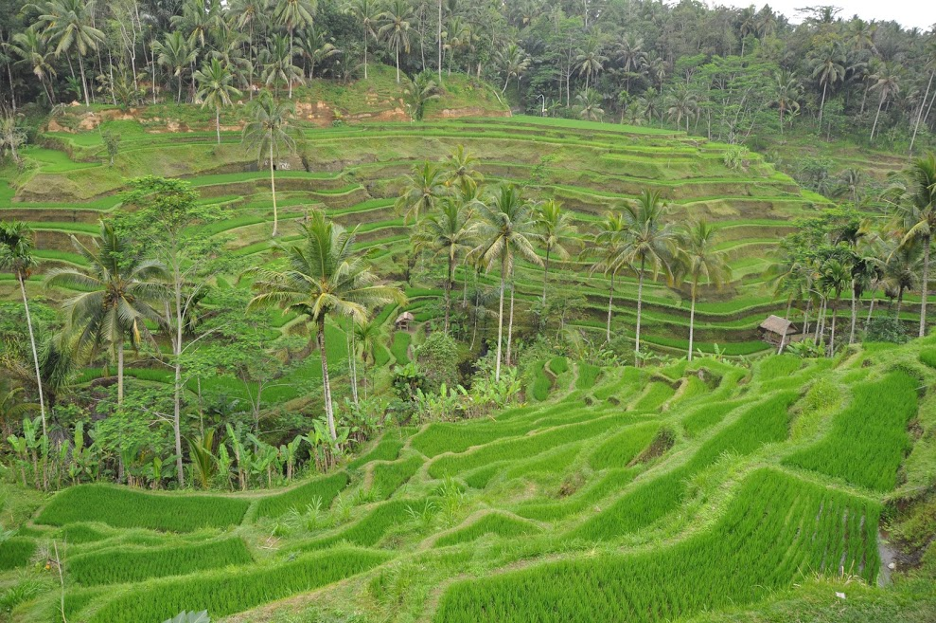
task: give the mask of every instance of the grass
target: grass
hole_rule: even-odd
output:
[[[578,363],[578,376],[576,382],[576,388],[580,390],[587,390],[592,388],[595,384],[601,372],[601,368],[584,362]]]
[[[344,549],[318,555],[300,557],[293,561],[282,564],[241,568],[235,574],[229,571],[197,574],[190,576],[149,582],[132,591],[119,595],[91,614],[90,621],[103,622],[164,621],[184,611],[198,612],[206,609],[210,618],[217,619],[261,604],[326,585],[370,569],[386,560],[386,555],[369,551]]]
[[[917,391],[920,381],[904,372],[896,371],[876,382],[856,387],[850,408],[835,415],[831,430],[824,439],[813,446],[802,450],[788,458],[785,463],[841,478],[855,485],[882,492],[888,491],[896,485],[898,466],[913,444],[906,429],[908,421],[917,411]]]
[[[698,611],[761,600],[772,591],[791,587],[807,570],[836,572],[839,565],[866,580],[874,580],[878,567],[875,533],[868,528],[877,523],[878,505],[799,480],[765,468],[747,477],[725,514],[713,528],[671,546],[664,546],[652,552],[627,555],[601,555],[583,560],[570,560],[453,584],[444,593],[433,621],[448,622],[515,621],[667,621],[685,618]]]
[[[378,463],[374,465],[372,475],[371,490],[385,499],[389,498],[413,476],[422,465],[424,461],[419,457],[414,455],[407,458],[388,463]]]
[[[396,459],[404,445],[404,441],[389,433],[384,435],[378,443],[367,453],[360,456],[349,462],[348,469],[357,469],[373,461],[392,461]]]
[[[520,537],[541,531],[538,526],[530,522],[502,514],[492,513],[483,516],[467,526],[444,535],[435,542],[435,547],[442,547],[469,542],[491,535],[495,535],[503,538]]]
[[[34,540],[23,537],[12,537],[0,542],[0,571],[25,566],[31,559],[36,552],[37,548],[37,544]]]
[[[335,498],[348,484],[350,479],[347,473],[340,471],[327,476],[317,478],[286,491],[278,495],[266,496],[257,501],[254,514],[258,518],[265,517],[276,518],[293,509],[302,512],[309,505],[319,501],[323,509],[327,509]]]
[[[648,422],[628,428],[604,442],[589,456],[589,463],[593,469],[598,470],[609,468],[620,468],[628,465],[651,443],[659,429],[659,423],[653,422]]]
[[[173,546],[161,548],[129,549],[125,545],[71,557],[68,562],[70,578],[84,586],[105,585],[140,582],[152,578],[180,575],[234,565],[245,565],[252,562],[252,557],[241,539],[236,537],[201,543],[189,546]]]
[[[218,496],[190,495],[166,495],[148,494],[105,485],[83,485],[67,489],[57,494],[36,519],[36,523],[60,526],[76,522],[101,522],[117,528],[142,528],[178,532],[188,532],[203,528],[227,528],[239,524],[249,505],[247,500]]]

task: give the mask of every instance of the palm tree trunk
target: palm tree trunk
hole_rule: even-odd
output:
[[[317,334],[317,342],[320,353],[323,379],[323,389],[326,418],[332,442],[337,441],[337,434],[334,416],[330,383],[325,342],[325,316],[320,316],[318,321]]]
[[[612,271],[610,284],[606,331],[606,343],[610,343],[611,337],[611,330],[612,312],[614,289],[614,285],[615,271]]]
[[[86,106],[90,106],[89,96],[88,91],[87,82],[86,82],[82,56],[79,52],[78,58],[84,96]]]
[[[804,317],[803,336],[808,335],[809,331],[809,314],[811,307],[812,303],[811,299],[807,299],[807,302],[804,311]]]
[[[442,8],[442,0],[439,0],[438,5],[438,28],[437,32],[438,46],[438,77],[440,85],[442,80]]]
[[[830,358],[834,355],[835,349],[835,335],[837,315],[837,305],[839,300],[839,296],[835,296],[837,297],[833,300],[832,311],[832,319],[829,349],[828,353]]]
[[[642,302],[642,292],[644,275],[645,259],[642,257],[638,279],[638,291],[637,312],[637,316],[635,337],[635,362],[639,362],[636,359],[640,353],[640,338],[641,324]]]
[[[857,314],[857,307],[856,286],[855,279],[852,279],[852,286],[851,291],[852,295],[851,308],[851,324],[848,345],[853,344],[856,330]]]
[[[349,353],[349,369],[351,377],[352,400],[357,407],[359,403],[358,380],[357,375],[357,365],[356,348],[354,332],[354,318],[351,316],[351,327],[349,333],[350,344]]]
[[[447,335],[449,331],[449,326],[451,302],[451,292],[453,287],[454,273],[454,258],[450,253],[449,257],[447,278],[445,286],[445,308],[444,331]]]
[[[900,319],[900,315],[902,304],[902,300],[904,289],[903,287],[900,287],[898,291],[898,295],[897,299],[895,319],[898,323]]]
[[[823,89],[821,101],[820,106],[819,117],[818,121],[820,125],[820,129],[821,131],[821,126],[823,115],[824,105],[824,101],[826,96],[828,81],[826,80],[823,84]]]
[[[923,99],[922,100],[915,124],[913,133],[909,149],[911,155],[913,151],[913,147],[922,118],[924,109],[926,105],[934,75],[936,71],[931,71]]]
[[[124,344],[123,335],[121,335],[118,340],[117,345],[117,355],[118,363],[117,367],[118,379],[118,396],[117,401],[118,407],[122,404],[124,393]]]
[[[399,44],[398,42],[395,48],[396,66],[396,83],[399,84],[400,82],[400,74],[399,51]]]
[[[921,292],[921,307],[919,333],[920,338],[925,337],[926,325],[926,311],[928,292],[928,274],[931,243],[931,236],[926,236],[924,240],[924,259]]]
[[[694,320],[696,304],[696,286],[694,282],[691,291],[691,303],[690,320],[689,337],[688,360],[691,363],[693,355],[694,333]]]
[[[505,254],[502,258],[501,269],[501,278],[499,298],[498,333],[495,374],[495,381],[499,382],[501,366],[501,360],[503,327],[504,292],[505,288],[507,259]]]
[[[884,91],[881,96],[872,128],[869,141],[873,143],[875,132],[881,110],[885,97]]]
[[[543,286],[542,303],[544,307],[546,303],[546,298],[548,278],[549,259],[550,253],[550,246],[547,245],[544,266],[544,275]]]
[[[368,67],[367,58],[368,54],[367,37],[367,27],[365,23],[364,34],[364,80],[368,80]]]
[[[216,126],[217,140],[217,144],[220,145],[220,107],[216,107]]]
[[[44,399],[40,369],[37,350],[28,302],[27,294],[25,286],[25,276],[20,273],[17,276],[21,290],[31,348],[35,369],[39,400],[43,435],[47,435],[47,430]]]
[[[514,304],[515,286],[513,272],[511,274],[511,293],[509,314],[508,331],[507,344],[505,362],[509,367],[511,364],[512,330],[512,326],[514,311]]]
[[[866,320],[865,327],[865,332],[867,332],[871,321],[874,307],[875,305],[876,299],[873,295],[869,308]]]
[[[273,145],[273,141],[271,139],[269,150],[270,173],[271,177],[271,186],[274,222],[271,236],[277,236],[278,230],[278,216],[276,199],[275,176]]]

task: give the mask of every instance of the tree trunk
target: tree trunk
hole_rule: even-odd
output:
[[[509,315],[508,328],[507,344],[505,361],[506,365],[511,366],[512,344],[512,327],[514,311],[515,286],[513,272],[511,272],[511,291]]]
[[[851,309],[851,324],[848,344],[850,345],[854,343],[856,329],[857,315],[857,307],[856,284],[855,279],[852,279],[851,290],[852,294]]]
[[[117,345],[117,352],[118,364],[117,368],[118,376],[118,396],[117,401],[118,407],[122,404],[124,393],[124,345],[123,334],[119,338]]]
[[[221,142],[220,139],[220,107],[216,107],[216,127],[217,139],[217,143],[219,146]]]
[[[642,313],[642,291],[644,275],[645,258],[642,258],[638,278],[638,290],[637,311],[637,315],[635,336],[635,362],[640,362],[636,358],[638,358],[640,353],[641,311]]]
[[[924,109],[926,105],[934,75],[936,71],[931,71],[923,99],[922,100],[915,124],[914,125],[914,129],[910,143],[909,152],[912,156],[913,151],[913,147],[922,118]]]
[[[691,302],[690,321],[689,336],[688,357],[688,361],[691,362],[693,355],[694,333],[694,320],[696,304],[696,284],[694,282],[691,290]]]
[[[47,435],[47,429],[44,398],[40,369],[37,350],[28,302],[27,292],[25,286],[25,276],[21,274],[17,274],[23,300],[30,343],[35,369],[40,409],[41,420],[43,435]]]
[[[835,349],[835,335],[837,315],[837,305],[839,300],[839,296],[835,296],[837,297],[833,300],[832,311],[832,319],[829,349],[828,353],[830,358],[834,355]]]
[[[368,54],[367,37],[367,26],[365,23],[364,32],[364,80],[368,80],[368,69],[367,58]]]
[[[818,121],[820,125],[820,129],[821,131],[821,126],[823,115],[824,103],[826,96],[828,81],[823,82],[823,89],[821,101],[820,106],[819,117]]]
[[[614,284],[615,272],[613,270],[611,276],[609,294],[606,334],[606,343],[610,343],[611,339],[611,330],[612,312],[614,289]]]
[[[451,292],[453,287],[454,273],[454,258],[450,253],[449,257],[447,279],[445,285],[445,306],[444,331],[447,335],[449,331],[449,326],[451,302]]]
[[[84,96],[86,106],[90,107],[90,102],[89,98],[88,89],[86,81],[83,63],[83,58],[79,52],[78,58]]]
[[[920,315],[919,338],[925,337],[926,327],[926,312],[928,292],[928,274],[930,254],[931,240],[930,236],[926,236],[924,240],[924,259],[921,292],[921,310]]]
[[[502,258],[501,269],[501,278],[499,298],[498,331],[495,374],[495,381],[499,382],[500,376],[502,347],[503,325],[504,294],[506,278],[506,271],[507,259],[505,254]]]
[[[872,296],[872,299],[869,308],[866,320],[865,327],[865,332],[867,332],[871,321],[874,307],[875,306],[876,298]]]
[[[325,319],[323,315],[319,317],[317,331],[317,342],[320,354],[323,378],[323,388],[326,417],[330,435],[333,443],[337,441],[337,434],[334,416],[330,383],[325,342]]]
[[[437,33],[438,43],[438,77],[440,85],[442,80],[442,8],[443,10],[442,0],[439,0],[438,5],[438,29]]]
[[[550,247],[547,245],[544,266],[544,275],[543,286],[542,303],[544,307],[546,303],[546,298],[548,278],[549,259],[550,253]]]
[[[885,97],[884,91],[882,92],[875,118],[873,123],[872,130],[870,136],[869,142],[873,143],[875,132],[881,110]]]
[[[183,387],[181,371],[182,367],[183,313],[182,294],[183,278],[178,269],[177,263],[174,277],[175,303],[175,335],[173,339],[174,361],[174,391],[173,424],[176,460],[177,478],[180,488],[184,488],[185,484],[182,448],[181,441],[181,404]]]
[[[395,49],[396,65],[396,83],[399,84],[400,82],[400,74],[399,51],[399,44],[397,44]]]
[[[278,231],[278,215],[276,199],[275,178],[274,156],[273,149],[273,142],[271,139],[269,153],[272,197],[274,222],[271,236],[276,238]]]

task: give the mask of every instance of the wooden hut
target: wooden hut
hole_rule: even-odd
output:
[[[778,354],[789,343],[798,330],[790,320],[773,315],[770,315],[759,327],[760,336],[762,340],[770,344],[778,347]]]
[[[402,313],[396,318],[395,323],[395,329],[403,331],[409,331],[411,323],[415,320],[414,316],[411,312],[407,311]]]

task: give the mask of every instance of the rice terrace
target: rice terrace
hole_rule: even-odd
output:
[[[795,19],[772,10],[630,0],[480,2],[407,0],[0,0],[0,622],[189,622],[936,621],[936,345],[931,244],[936,221],[936,26],[871,20],[831,5],[802,9]]]

